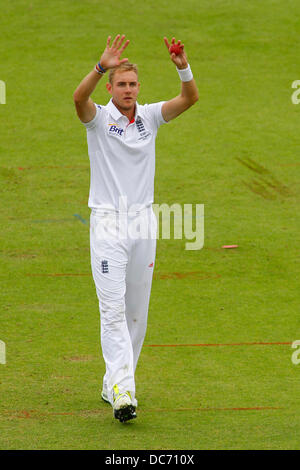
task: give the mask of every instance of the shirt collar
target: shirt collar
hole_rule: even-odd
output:
[[[126,117],[126,116],[122,114],[114,104],[111,98],[107,105],[107,108],[110,114],[113,118],[115,120],[117,120],[121,118],[122,117]],[[134,116],[135,122],[139,116],[140,118],[141,116],[141,110],[140,106],[136,101],[136,103],[135,118]]]

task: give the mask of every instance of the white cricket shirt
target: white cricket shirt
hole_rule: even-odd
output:
[[[135,119],[131,122],[116,108],[111,99],[106,106],[96,105],[96,114],[92,121],[84,124],[87,130],[87,138],[90,163],[90,188],[88,206],[93,209],[112,208],[119,210],[120,198],[125,196],[128,209],[134,204],[142,207],[152,204],[154,200],[155,150],[155,139],[159,126],[166,122],[163,118],[161,109],[164,101],[151,104],[140,105],[136,103]]]

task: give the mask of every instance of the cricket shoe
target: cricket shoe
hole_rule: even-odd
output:
[[[130,392],[120,393],[117,385],[114,386],[113,409],[114,417],[121,422],[125,422],[129,420],[133,419],[137,417],[135,410],[137,408],[133,404],[131,397]]]
[[[110,404],[110,402],[108,396],[107,389],[104,385],[101,393],[101,397],[103,401]],[[133,406],[136,408],[137,408],[138,404],[138,402],[136,398],[135,397],[132,401]]]

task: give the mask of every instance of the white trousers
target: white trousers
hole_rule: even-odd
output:
[[[139,212],[120,214],[112,211],[92,210],[90,218],[90,236],[91,264],[93,277],[99,302],[101,331],[101,342],[102,352],[106,367],[106,371],[103,381],[103,386],[107,391],[109,401],[113,404],[113,387],[117,384],[121,393],[127,391],[135,398],[135,371],[146,333],[148,310],[155,259],[157,221],[151,206]]]

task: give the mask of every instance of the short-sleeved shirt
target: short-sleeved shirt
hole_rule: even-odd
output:
[[[96,110],[96,116],[89,122],[84,124],[87,130],[87,138],[91,172],[90,177],[90,188],[88,206],[93,209],[120,208],[120,198],[124,198],[128,210],[131,206],[144,207],[152,204],[154,199],[155,151],[155,139],[159,126],[166,122],[162,115],[162,106],[164,101],[156,103],[142,105],[136,104],[135,118],[130,123],[127,117],[120,112],[113,103],[112,98],[106,106],[95,104]]]

